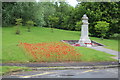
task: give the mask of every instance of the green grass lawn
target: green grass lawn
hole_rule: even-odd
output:
[[[101,40],[100,38],[91,37],[90,39],[100,43],[105,45],[105,48],[111,49],[117,51],[118,51],[118,40],[109,39],[105,39]]]
[[[24,25],[21,29],[21,34],[19,35],[13,34],[15,33],[15,29],[13,27],[11,28],[9,27],[5,28],[5,26],[2,30],[3,35],[2,36],[2,61],[5,62],[28,62],[33,60],[32,57],[28,56],[21,48],[17,46],[19,43],[20,42],[33,43],[50,42],[57,42],[61,40],[78,40],[80,37],[80,32],[78,31],[68,31],[64,30],[54,29],[54,32],[52,33],[50,28],[34,27],[31,29],[31,32],[27,32],[27,30]],[[87,61],[115,61],[115,60],[110,58],[112,55],[107,54],[102,52],[90,49],[83,47],[76,47],[80,52],[80,53],[84,55],[84,56],[81,57],[82,61],[86,62]],[[101,40],[98,38],[91,37],[91,39],[101,43],[107,46],[107,48],[113,49],[114,50],[118,50],[118,45],[117,47],[118,42],[115,40],[110,40],[104,39],[106,40]]]
[[[13,66],[0,66],[0,70],[1,68],[0,73],[2,75],[7,74],[9,72],[19,70],[32,71],[31,69],[27,67],[23,67]]]
[[[84,63],[84,61],[90,62],[93,61],[91,62],[96,62],[99,61],[97,62],[108,61],[117,61],[115,60],[110,58],[111,55],[111,57],[114,56],[103,52],[102,52],[88,48],[84,47],[76,47],[76,48],[83,56],[82,55],[81,59]]]

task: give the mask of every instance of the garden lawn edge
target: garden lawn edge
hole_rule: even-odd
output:
[[[8,68],[8,70],[4,72],[3,69],[1,75],[4,75],[9,74],[15,72],[20,72],[27,71],[31,71],[33,70],[28,67],[23,68],[19,69],[14,69],[14,67],[11,69],[13,70],[9,70]],[[11,67],[12,67],[12,66],[8,66]],[[4,67],[3,65],[2,67]],[[16,65],[16,67],[17,67],[17,66]],[[20,67],[20,66],[19,65],[19,67]]]

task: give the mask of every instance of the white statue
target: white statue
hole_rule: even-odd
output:
[[[81,31],[81,36],[79,42],[78,40],[78,44],[83,45],[91,46],[91,40],[90,40],[88,35],[89,31],[88,33],[88,27],[89,23],[88,22],[88,18],[86,14],[84,14],[82,18],[82,23],[83,23]]]

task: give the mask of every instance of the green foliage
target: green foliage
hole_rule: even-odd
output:
[[[53,32],[53,28],[58,22],[59,18],[54,16],[50,16],[48,17],[49,23],[51,27],[52,32]]]
[[[26,23],[28,30],[28,32],[30,32],[30,28],[35,24],[33,21],[27,21]]]
[[[108,37],[109,39],[109,36],[114,34],[115,33],[119,33],[120,31],[119,27],[120,28],[119,24],[120,16],[117,14],[120,14],[119,9],[119,3],[117,2],[83,2],[78,6],[81,6],[85,8],[86,12],[85,12],[89,18],[89,22],[90,24],[89,26],[90,32],[93,36],[97,36],[97,37],[99,36],[94,27],[97,21],[105,21],[109,23],[110,23],[108,32],[105,37]]]
[[[2,26],[8,26],[9,24],[9,26],[16,23],[13,22],[15,22],[14,18],[15,20],[15,16],[12,14],[16,14],[14,13],[14,9],[13,5],[14,7],[16,3],[14,2],[10,3],[12,2],[3,2],[2,5]]]
[[[61,2],[59,3],[60,5],[56,7],[56,16],[59,17],[58,27],[57,28],[70,30],[74,30],[75,26],[74,28],[75,24],[74,17],[74,8],[68,4],[64,2]]]
[[[116,33],[111,37],[118,37],[120,34]]]
[[[80,21],[83,15],[87,13],[85,12],[87,12],[85,7],[87,6],[85,6],[81,3],[82,4],[77,5],[74,11],[74,15],[77,22]]]
[[[52,15],[57,13],[56,12],[55,5],[53,3],[49,2],[45,2],[45,4],[43,1],[42,5],[44,8],[43,9],[43,13],[42,11],[43,15],[41,15],[45,18],[43,18],[44,22],[44,26],[47,27],[49,27],[49,18],[48,20],[49,16],[54,16]],[[41,10],[40,11],[41,13]]]
[[[26,22],[27,26],[33,26],[35,23],[32,21],[28,21]]]
[[[110,38],[108,37],[112,35],[115,33],[120,33],[120,28],[119,24],[120,16],[117,14],[120,14],[119,7],[119,3],[117,2],[82,2],[75,7],[75,8],[69,5],[68,3],[64,2],[38,2],[40,3],[32,2],[3,2],[2,5],[2,26],[10,26],[15,24],[15,19],[22,18],[23,20],[23,25],[26,25],[26,22],[30,20],[34,21],[36,23],[34,26],[46,27],[50,27],[51,26],[49,25],[54,23],[54,25],[50,25],[54,28],[69,30],[79,30],[79,28],[80,27],[76,26],[81,19],[84,14],[88,14],[87,15],[89,19],[89,31],[91,34],[91,36],[94,36],[99,37],[99,33],[97,32],[96,32],[95,28],[96,22],[101,21],[105,21],[109,23],[110,23],[108,32],[105,37]],[[49,16],[60,18],[58,20],[58,22],[51,22],[51,20],[49,20]]]
[[[20,19],[16,19],[16,23],[14,24],[18,25],[16,27],[16,34],[20,34],[20,28],[18,27],[22,26],[22,18],[18,18]]]
[[[100,33],[100,35],[102,38],[106,36],[106,33],[109,29],[109,23],[108,23],[105,21],[98,21],[96,25],[95,24],[95,28],[96,32]]]
[[[120,34],[116,33],[112,35],[109,37],[115,39],[119,40]]]
[[[16,19],[16,25],[18,26],[22,26],[22,18],[18,18],[20,19]]]
[[[81,30],[82,21],[78,21],[80,22],[76,22],[75,29],[76,30],[78,31]]]
[[[53,16],[49,16],[48,19],[50,23],[48,23],[52,25],[53,28],[53,25],[57,24],[57,23],[59,19],[58,17]]]

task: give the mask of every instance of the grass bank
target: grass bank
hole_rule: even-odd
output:
[[[28,67],[24,67],[12,66],[0,66],[0,70],[1,68],[0,73],[2,75],[4,75],[10,72],[20,70],[29,71],[33,71]]]
[[[2,61],[5,62],[26,62],[33,61],[33,58],[32,57],[27,55],[26,52],[24,52],[21,48],[17,46],[19,43],[20,42],[29,43],[33,43],[50,42],[59,42],[61,40],[78,40],[80,37],[80,32],[78,31],[70,31],[64,30],[54,29],[54,31],[52,34],[51,29],[47,28],[37,27],[33,27],[31,30],[31,32],[27,32],[27,29],[24,25],[21,29],[21,33],[20,35],[16,35],[15,33],[15,29],[13,27],[9,27],[5,28],[5,26],[2,30],[3,35],[2,36]],[[110,59],[111,55],[98,51],[82,47],[76,47],[80,52],[80,53],[84,55],[84,56],[81,57],[82,61],[110,61],[114,61],[114,59]],[[118,49],[117,43],[118,45],[118,41],[114,40],[111,40],[107,39],[101,40],[99,38],[91,37],[91,39],[101,43],[107,46],[107,48],[113,49],[116,50]]]
[[[105,39],[101,40],[100,38],[91,37],[90,39],[100,43],[105,45],[105,48],[111,49],[117,51],[118,51],[118,40],[110,39]]]

